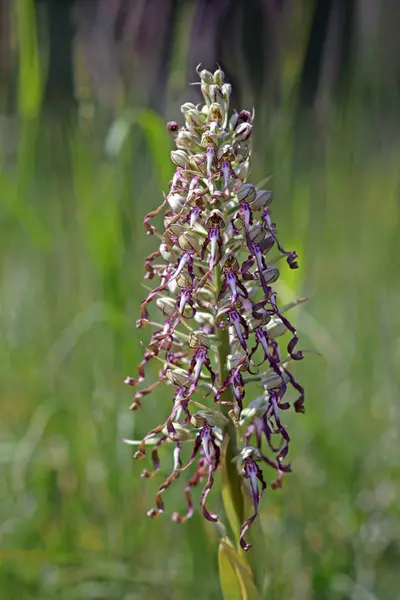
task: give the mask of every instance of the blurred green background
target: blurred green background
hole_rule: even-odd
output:
[[[287,414],[293,471],[281,491],[265,493],[262,504],[263,541],[254,553],[265,600],[394,600],[400,597],[400,439],[399,374],[400,348],[399,137],[400,57],[398,37],[399,3],[384,0],[270,1],[64,1],[1,0],[0,5],[0,213],[1,217],[0,360],[0,597],[5,599],[112,600],[219,598],[216,532],[198,514],[181,528],[170,521],[170,513],[185,506],[179,481],[165,496],[167,512],[158,521],[145,518],[160,480],[143,481],[131,450],[120,439],[141,436],[160,422],[168,400],[165,388],[144,401],[140,413],[128,412],[132,393],[122,384],[125,375],[135,375],[141,351],[135,324],[142,295],[143,260],[156,241],[143,235],[143,214],[158,205],[172,172],[164,119],[179,118],[179,105],[200,95],[186,83],[195,80],[194,66],[201,61],[211,70],[219,60],[235,87],[234,108],[256,107],[253,181],[273,174],[273,213],[283,245],[298,249],[301,269],[284,272],[280,292],[285,301],[304,293],[311,299],[292,313],[301,335],[301,346],[319,351],[296,366],[296,374],[306,389],[306,415]]]

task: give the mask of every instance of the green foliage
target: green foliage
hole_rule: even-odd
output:
[[[127,111],[116,120],[111,127],[105,143],[105,149],[107,154],[111,157],[117,157],[121,151],[129,135],[131,134],[135,135],[134,126],[139,127],[144,134],[152,159],[155,171],[161,187],[165,187],[171,175],[171,167],[170,154],[171,146],[163,119],[153,111],[145,108],[142,108],[131,111]]]
[[[36,14],[33,0],[16,0],[16,18],[19,61],[18,107],[19,113],[23,118],[31,119],[37,116],[41,106],[43,74],[40,67],[39,51],[37,37],[36,18]]]
[[[179,482],[165,494],[167,514],[155,522],[144,517],[158,484],[143,486],[138,465],[120,439],[141,436],[153,422],[154,407],[169,405],[164,390],[144,404],[138,429],[128,407],[131,395],[121,382],[137,363],[139,345],[134,326],[140,300],[143,256],[154,247],[153,240],[142,235],[142,215],[160,200],[160,184],[154,167],[149,178],[141,178],[150,164],[132,144],[112,161],[102,158],[78,132],[71,131],[69,147],[72,173],[29,169],[24,161],[0,175],[9,185],[30,191],[23,206],[24,196],[10,193],[2,208],[1,392],[1,586],[20,598],[149,598],[220,597],[215,549],[217,542],[214,529],[196,515],[190,524],[179,526],[169,521],[168,512],[185,507]],[[309,167],[291,167],[288,185],[286,165],[261,143],[256,168],[261,172],[267,163],[274,174],[274,209],[283,240],[302,238],[301,266],[294,289],[285,289],[288,299],[307,292],[311,301],[295,309],[303,346],[318,350],[323,358],[307,355],[300,374],[308,392],[306,416],[290,415],[293,474],[286,477],[282,491],[267,490],[261,507],[263,538],[259,535],[250,558],[263,577],[265,598],[346,598],[365,589],[379,597],[394,597],[399,581],[397,576],[400,478],[396,459],[398,374],[395,367],[399,359],[398,266],[398,147],[387,148],[382,157],[360,142],[362,131],[345,124],[325,148],[325,160],[310,158]],[[308,207],[308,227],[290,216],[298,213],[297,201]],[[168,455],[162,453],[163,474],[169,471]],[[130,189],[132,165],[135,190],[134,203]],[[42,246],[42,231],[50,240]]]
[[[260,596],[254,584],[251,571],[245,561],[234,548],[228,538],[222,538],[220,542],[219,549],[218,565],[220,576],[220,582],[224,600],[260,600]]]
[[[134,326],[142,293],[143,257],[155,247],[155,240],[143,235],[142,214],[159,204],[169,176],[168,143],[158,117],[143,109],[112,159],[98,150],[104,144],[71,125],[67,136],[45,120],[36,122],[41,87],[33,66],[23,73],[22,91],[33,89],[32,97],[20,106],[23,123],[16,155],[0,166],[1,221],[0,370],[0,587],[9,598],[54,600],[102,599],[112,600],[220,598],[216,530],[196,514],[189,524],[178,526],[168,519],[174,510],[185,510],[181,482],[165,493],[166,514],[156,521],[145,518],[160,480],[143,483],[139,476],[142,466],[133,461],[131,450],[120,441],[125,437],[140,438],[154,423],[154,410],[168,412],[170,398],[162,388],[153,399],[144,399],[140,424],[128,410],[130,391],[121,383],[138,362],[139,344]],[[273,174],[274,202],[272,206],[284,245],[300,248],[300,269],[291,280],[282,264],[284,301],[305,294],[311,301],[295,309],[303,347],[319,350],[323,357],[308,355],[296,372],[307,390],[305,417],[289,413],[293,473],[285,478],[282,491],[266,490],[261,507],[261,529],[251,557],[262,576],[263,598],[282,600],[396,598],[399,590],[400,473],[398,465],[399,427],[399,375],[400,345],[399,173],[400,145],[393,135],[393,123],[375,122],[372,115],[348,109],[347,115],[336,115],[332,126],[317,135],[311,125],[295,140],[290,114],[275,115],[257,135],[255,178]],[[225,541],[220,548],[225,596],[235,598],[240,587],[241,559]],[[44,138],[62,145],[67,166],[54,167],[53,143],[43,144]],[[145,131],[147,154],[136,140],[137,131]],[[168,455],[161,453],[163,475],[171,470]]]

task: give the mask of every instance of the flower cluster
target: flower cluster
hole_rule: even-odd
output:
[[[288,369],[288,362],[302,358],[295,329],[284,314],[303,299],[280,309],[273,285],[279,276],[278,262],[284,258],[291,269],[297,268],[297,254],[280,246],[270,212],[272,193],[247,182],[251,151],[250,144],[254,115],[246,110],[228,115],[231,86],[224,81],[224,73],[219,69],[213,73],[198,69],[204,106],[187,103],[181,107],[185,125],[171,122],[166,125],[174,138],[176,149],[170,153],[176,168],[169,191],[160,207],[144,218],[145,230],[159,239],[159,248],[145,260],[146,279],[157,282],[142,302],[137,327],[153,326],[154,330],[139,367],[137,378],[127,378],[126,383],[135,387],[145,381],[145,368],[151,360],[161,365],[158,380],[136,391],[131,409],[138,410],[144,397],[163,383],[172,390],[169,416],[139,442],[135,458],[142,459],[151,447],[153,469],[142,474],[146,478],[153,477],[159,469],[159,449],[165,442],[173,446],[173,470],[158,489],[155,508],[148,512],[154,518],[164,511],[163,492],[193,463],[194,472],[183,489],[188,510],[185,516],[174,513],[173,520],[181,523],[193,514],[192,489],[205,480],[200,502],[203,516],[210,521],[218,521],[218,516],[208,511],[206,500],[213,486],[215,473],[221,466],[221,447],[230,419],[234,420],[236,430],[242,431],[242,443],[238,445],[236,461],[244,489],[248,490],[254,509],[253,515],[242,526],[240,544],[245,551],[251,547],[243,537],[257,515],[260,498],[266,486],[260,464],[264,463],[277,472],[271,487],[280,487],[283,473],[291,470],[285,461],[291,439],[281,420],[281,413],[290,407],[286,393],[292,387],[298,396],[293,403],[295,412],[304,412],[304,391]],[[183,467],[181,455],[183,443],[193,443],[193,450],[187,465]],[[165,209],[163,233],[158,232],[150,220]],[[290,339],[283,357],[277,339],[287,332]],[[161,322],[151,320],[150,312],[152,304],[162,314]],[[260,395],[251,401],[248,395],[259,385]],[[201,396],[208,399],[200,404]]]

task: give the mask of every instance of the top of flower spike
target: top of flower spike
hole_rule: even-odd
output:
[[[243,481],[248,483],[255,514],[242,526],[241,543],[245,550],[250,549],[243,536],[257,514],[259,498],[266,485],[258,462],[263,461],[278,472],[273,487],[280,485],[282,473],[291,469],[284,461],[288,452],[290,438],[281,421],[281,411],[290,407],[285,394],[290,387],[299,394],[293,405],[297,412],[303,412],[304,391],[287,368],[288,361],[301,359],[303,354],[295,349],[298,341],[296,331],[285,315],[287,307],[279,308],[276,293],[272,286],[280,274],[276,261],[285,256],[290,268],[297,268],[297,253],[285,251],[277,239],[275,226],[270,217],[271,191],[259,189],[247,181],[250,164],[253,116],[247,109],[229,115],[230,84],[225,83],[221,68],[212,73],[199,67],[200,84],[205,104],[201,108],[189,102],[182,105],[184,126],[172,121],[167,126],[174,138],[176,149],[170,153],[176,168],[169,191],[160,207],[144,217],[147,233],[155,234],[157,229],[149,221],[165,207],[163,232],[158,234],[160,247],[145,260],[146,278],[157,282],[142,303],[138,327],[152,324],[156,327],[139,367],[137,380],[129,377],[127,383],[136,386],[145,380],[145,369],[148,361],[157,360],[162,364],[158,381],[136,393],[132,409],[139,408],[141,399],[163,383],[174,388],[169,417],[149,433],[139,445],[138,459],[146,455],[146,445],[155,443],[152,453],[154,471],[143,476],[152,476],[158,469],[158,446],[167,441],[175,443],[174,470],[161,486],[151,516],[158,516],[163,510],[162,494],[179,475],[181,468],[181,443],[191,441],[194,445],[189,465],[198,460],[192,487],[207,477],[201,500],[203,514],[210,521],[218,520],[206,507],[206,499],[213,484],[215,471],[220,467],[220,448],[229,408],[244,441],[238,459]],[[263,390],[256,411],[246,394],[249,381],[257,381]],[[287,332],[291,334],[283,359],[278,338]],[[150,322],[149,311],[153,305],[160,311],[162,322]],[[174,515],[174,520],[183,521],[192,513],[191,497],[188,491],[188,513],[185,518]],[[217,416],[215,401],[223,407],[225,421]],[[199,411],[199,393],[207,404]]]

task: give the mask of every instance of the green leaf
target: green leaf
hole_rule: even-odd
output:
[[[242,600],[243,598],[241,587],[236,569],[232,563],[227,549],[226,542],[225,544],[223,538],[220,543],[219,550],[218,559],[220,580],[220,584],[224,600]]]
[[[253,576],[250,568],[243,558],[237,552],[227,537],[223,537],[220,542],[218,559],[219,563],[220,583],[224,600],[261,600],[261,597],[254,583]]]

